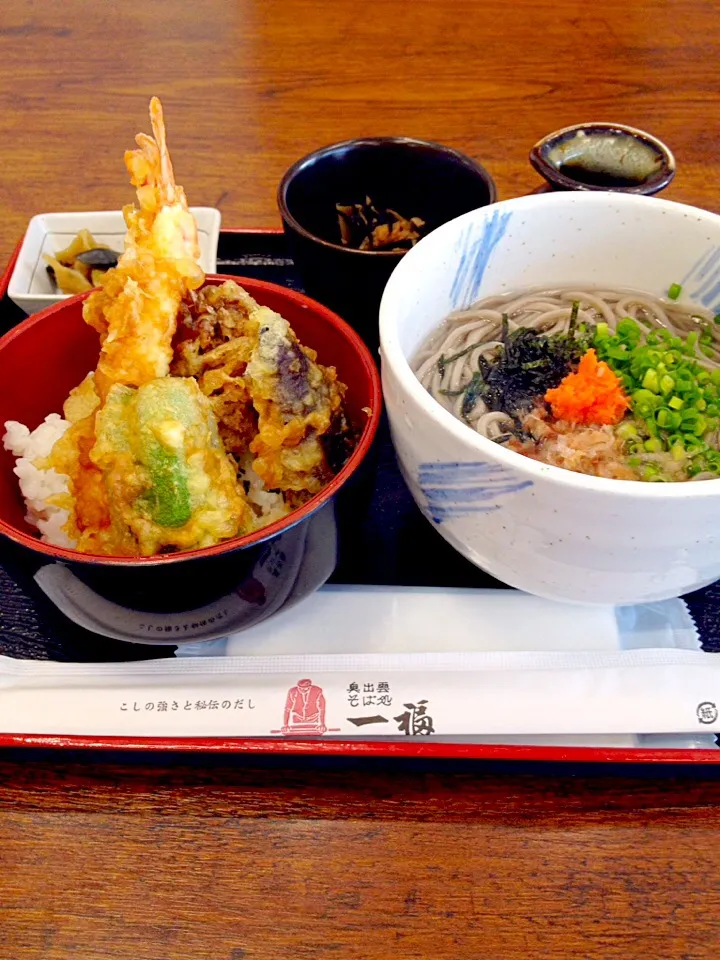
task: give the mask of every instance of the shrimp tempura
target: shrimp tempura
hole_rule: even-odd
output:
[[[90,295],[84,305],[83,318],[101,334],[102,348],[95,379],[98,393],[103,401],[111,386],[116,383],[137,387],[168,374],[179,307],[187,292],[202,285],[204,277],[200,264],[196,222],[189,210],[183,188],[176,185],[167,146],[161,102],[155,96],[150,103],[150,116],[154,138],[139,133],[136,138],[139,149],[125,152],[125,162],[137,191],[139,209],[130,204],[123,211],[128,230],[123,253],[116,268],[109,270],[103,280],[102,288]]]

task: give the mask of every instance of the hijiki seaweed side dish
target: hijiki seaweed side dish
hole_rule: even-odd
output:
[[[47,541],[98,555],[145,556],[210,546],[255,531],[284,516],[322,490],[343,465],[355,446],[356,434],[344,412],[345,385],[338,380],[335,369],[319,364],[314,351],[300,344],[288,321],[259,303],[234,282],[207,285],[199,261],[198,231],[181,186],[176,185],[167,147],[161,104],[154,97],[149,108],[154,137],[138,134],[137,147],[124,157],[139,202],[124,209],[127,231],[125,249],[116,264],[87,280],[99,285],[83,303],[83,319],[99,333],[101,346],[98,365],[69,395],[62,414],[50,414],[35,431],[13,420],[5,424],[4,444],[17,458],[15,469],[27,507],[27,518]],[[110,257],[88,233],[64,253],[74,264],[86,249],[93,251],[93,264]]]
[[[396,211],[390,208],[379,210],[373,203],[370,197],[366,197],[364,203],[357,203],[348,205],[336,204],[342,246],[364,251],[391,251],[398,252],[408,250],[420,240],[425,222],[418,217],[406,218]]]
[[[443,406],[477,432],[521,454],[549,464],[600,477],[658,482],[713,479],[720,476],[720,366],[717,349],[720,338],[720,317],[700,305],[677,302],[683,292],[678,284],[670,285],[667,300],[632,291],[557,289],[483,300],[451,315],[427,342],[413,362],[420,382]]]

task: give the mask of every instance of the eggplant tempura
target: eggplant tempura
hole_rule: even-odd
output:
[[[154,138],[139,134],[136,149],[124,157],[139,203],[123,210],[128,230],[124,254],[84,303],[83,318],[100,333],[101,351],[97,369],[73,390],[64,405],[64,420],[53,414],[32,433],[20,423],[6,423],[5,445],[19,458],[15,468],[28,506],[28,517],[45,539],[95,554],[133,556],[204,547],[254,531],[281,517],[325,487],[351,451],[355,440],[343,410],[344,385],[337,380],[334,368],[318,365],[314,351],[301,346],[286,319],[259,304],[234,282],[203,286],[196,226],[182,188],[176,185],[166,142],[161,104],[154,97],[149,108]]]
[[[249,454],[253,455],[252,468],[269,490],[281,490],[294,505],[323,488],[334,472],[327,440],[332,437],[335,443],[349,438],[350,431],[341,406],[345,387],[337,381],[334,369],[318,365],[315,352],[300,345],[288,322],[270,309],[259,305],[238,284],[227,280],[222,286],[201,289],[180,319],[178,346],[172,372],[181,376],[194,376],[214,409],[226,448],[241,464]]]

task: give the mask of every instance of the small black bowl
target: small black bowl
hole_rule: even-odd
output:
[[[534,145],[528,156],[532,165],[554,190],[603,191],[653,195],[665,188],[674,177],[676,168],[674,156],[664,143],[646,132],[626,125],[596,122],[575,125],[553,132]]]
[[[283,177],[278,190],[278,203],[289,245],[306,292],[343,316],[373,350],[378,348],[378,308],[386,282],[405,251],[360,250],[342,246],[336,204],[350,205],[364,202],[368,196],[378,210],[394,210],[407,219],[418,217],[425,222],[422,235],[469,211],[496,201],[495,182],[480,164],[447,146],[403,137],[382,137],[351,140],[322,148],[297,161]]]

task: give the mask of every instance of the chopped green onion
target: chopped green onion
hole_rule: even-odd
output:
[[[642,383],[643,388],[650,391],[655,394],[660,393],[660,385],[658,375],[655,369],[649,368],[645,374]]]
[[[660,389],[663,394],[667,394],[671,393],[675,386],[675,381],[670,375],[664,374],[660,380]]]
[[[671,452],[672,456],[675,461],[679,461],[685,458],[686,455],[684,446],[680,441],[672,445]]]
[[[683,432],[694,434],[696,436],[702,436],[705,432],[707,428],[707,422],[705,417],[700,413],[693,410],[689,410],[684,413],[681,426]]]
[[[712,449],[704,438],[720,429],[720,370],[709,370],[702,366],[702,355],[715,357],[717,353],[708,320],[698,314],[694,319],[697,327],[683,337],[661,327],[645,330],[634,318],[622,317],[613,333],[605,324],[599,324],[591,335],[599,358],[606,361],[621,381],[630,400],[630,416],[614,429],[617,438],[624,442],[630,465],[635,467],[644,479],[662,481],[669,479],[659,464],[647,464],[648,454],[669,453],[686,476],[708,471],[720,476],[720,450]],[[672,284],[670,298],[677,299],[682,291],[679,284]],[[720,325],[720,313],[715,321]]]
[[[638,428],[630,421],[624,421],[617,428],[616,433],[619,438],[623,440],[630,440],[638,437]]]
[[[617,345],[613,344],[608,346],[605,351],[605,356],[620,361],[624,360],[628,354],[628,349],[627,344],[623,343]]]
[[[639,389],[633,392],[632,398],[635,403],[644,403],[648,402],[653,404],[659,402],[659,398],[648,389]]]
[[[622,318],[617,325],[616,332],[621,335],[630,338],[640,338],[641,334],[640,328],[635,320],[630,317]]]
[[[682,288],[680,284],[674,283],[669,287],[668,295],[669,299],[673,300],[677,300],[682,292]]]

